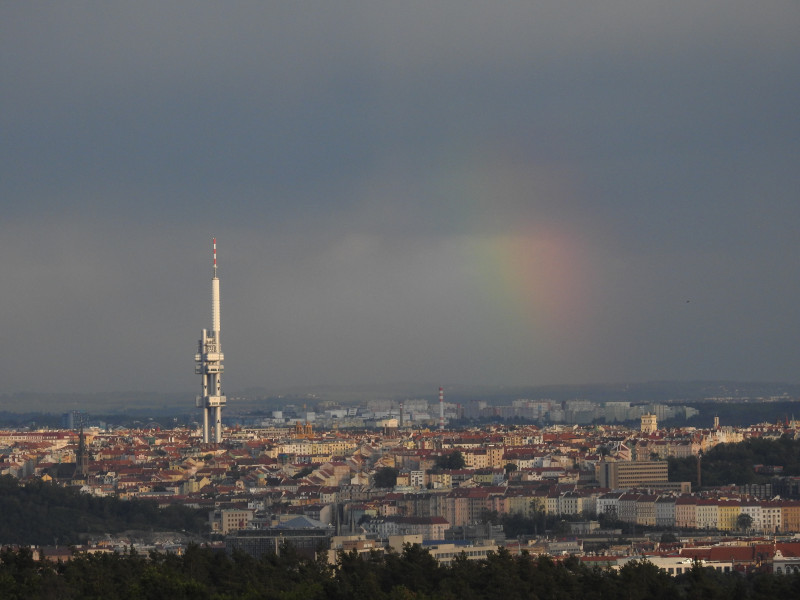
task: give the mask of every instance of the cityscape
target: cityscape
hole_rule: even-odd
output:
[[[705,407],[724,408],[726,398],[710,397],[704,403],[567,400],[517,398],[505,406],[475,399],[466,405],[449,401],[442,385],[434,402],[424,398],[380,399],[347,403],[318,399],[313,406],[284,403],[281,408],[224,421],[221,285],[215,237],[212,241],[210,329],[203,327],[194,359],[201,392],[196,399],[202,422],[166,427],[152,420],[139,428],[96,423],[85,410],[63,413],[61,429],[0,430],[0,473],[27,486],[36,482],[99,498],[148,503],[162,510],[178,507],[204,516],[196,530],[84,532],[60,545],[32,544],[35,560],[62,563],[80,554],[148,552],[184,554],[197,543],[232,556],[241,551],[256,559],[288,551],[336,567],[345,555],[370,557],[419,545],[440,565],[447,568],[457,561],[485,561],[499,552],[575,559],[592,568],[620,569],[632,561],[646,561],[674,578],[699,567],[726,573],[770,572],[777,575],[800,572],[800,460],[800,425],[793,417],[738,426],[724,425],[716,415],[706,428],[688,425]],[[792,408],[797,400],[785,392],[775,396],[726,400],[757,407],[759,417],[766,405]],[[750,454],[725,473],[724,455],[746,445]],[[21,540],[7,539],[0,542],[13,546]]]
[[[340,550],[366,555],[418,542],[442,565],[448,565],[463,552],[467,560],[482,560],[500,548],[559,558],[573,556],[589,565],[618,568],[633,560],[646,560],[675,576],[697,564],[720,571],[791,573],[800,565],[800,464],[736,462],[731,481],[717,470],[719,449],[759,444],[791,444],[790,453],[798,455],[800,424],[791,419],[731,428],[714,417],[708,427],[660,427],[658,415],[691,415],[691,408],[617,403],[594,410],[603,417],[588,425],[556,423],[549,418],[583,418],[584,405],[522,400],[496,412],[493,423],[454,428],[461,407],[445,402],[442,391],[437,412],[423,400],[410,401],[393,410],[385,401],[347,407],[320,407],[302,412],[295,406],[254,420],[252,425],[224,427],[222,442],[203,442],[204,427],[140,428],[89,426],[89,415],[77,412],[63,415],[65,430],[0,431],[2,471],[23,483],[37,480],[101,498],[152,502],[163,508],[178,505],[195,509],[204,515],[202,533],[127,531],[115,534],[83,535],[80,544],[35,546],[43,560],[67,560],[76,552],[182,552],[197,542],[228,552],[244,551],[256,557],[276,551],[285,542],[310,558],[327,548],[326,560],[335,565]],[[513,418],[498,416],[511,407]],[[774,447],[762,456],[776,456]]]
[[[145,1],[134,3],[0,3],[0,235],[3,293],[0,410],[0,597],[13,599],[212,600],[765,599],[800,595],[800,309],[800,264],[797,251],[800,64],[798,3],[692,2],[410,2],[198,3]]]

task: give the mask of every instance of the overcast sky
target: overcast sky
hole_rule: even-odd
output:
[[[427,1],[339,2],[5,2],[0,5],[0,264],[3,391],[197,391],[193,357],[201,328],[210,327],[211,237],[218,237],[226,391],[314,384],[413,382],[510,385],[706,379],[800,381],[800,4],[796,1]]]

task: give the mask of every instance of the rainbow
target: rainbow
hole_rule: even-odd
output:
[[[589,314],[586,289],[588,276],[582,244],[573,236],[553,230],[499,234],[487,237],[475,247],[472,258],[478,274],[476,283],[504,326],[523,329],[521,333],[534,336],[544,344],[578,340],[589,326]]]
[[[466,248],[461,257],[465,271],[473,274],[469,286],[473,293],[480,294],[491,311],[495,312],[498,325],[512,331],[521,327],[525,333],[546,342],[578,342],[590,324],[591,316],[589,293],[593,273],[588,238],[580,230],[584,215],[575,214],[575,191],[569,174],[551,164],[534,164],[512,159],[500,152],[491,160],[475,156],[457,165],[439,165],[439,177],[434,194],[450,217],[450,226],[459,232]]]

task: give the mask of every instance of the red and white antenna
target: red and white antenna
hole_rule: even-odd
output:
[[[443,387],[439,386],[439,402],[440,414],[439,429],[442,430],[444,429],[444,413],[443,398],[444,396],[443,391]]]
[[[214,236],[213,241],[213,275],[216,279],[217,275],[217,269],[216,248],[216,239]]]

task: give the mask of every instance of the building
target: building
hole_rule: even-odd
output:
[[[451,527],[445,518],[438,516],[423,517],[419,516],[404,516],[392,515],[381,518],[374,519],[364,524],[367,530],[375,533],[383,538],[389,538],[393,536],[414,535],[420,535],[422,540],[444,540],[446,531]]]
[[[687,496],[682,496],[675,499],[675,526],[678,528],[685,528],[689,529],[697,527],[697,512],[698,498]]]
[[[424,548],[428,551],[433,558],[443,565],[450,565],[455,558],[462,556],[468,560],[474,561],[486,559],[490,552],[496,553],[499,550],[497,545],[492,539],[484,542],[460,542],[446,543],[424,544]]]
[[[783,531],[792,532],[796,532],[800,531],[800,501],[783,500],[781,504],[782,512],[781,518]]]
[[[596,467],[598,480],[601,488],[616,489],[643,488],[655,488],[668,482],[668,461],[627,461],[611,462],[601,461]]]
[[[736,500],[718,500],[718,528],[723,531],[733,531],[738,529],[738,519],[740,512],[740,502]]]
[[[691,571],[695,563],[694,559],[681,556],[648,556],[643,559],[652,564],[672,576],[684,574]],[[640,560],[639,558],[627,557],[617,561],[617,567],[621,567],[626,563],[635,560]],[[702,560],[697,561],[701,566],[706,566],[706,562]]]
[[[253,518],[254,510],[243,508],[216,509],[209,513],[209,522],[212,532],[226,535],[231,532],[244,529],[249,525]]]
[[[781,531],[782,519],[782,509],[780,501],[770,501],[762,503],[762,522],[764,533],[777,533]]]
[[[656,526],[656,504],[658,497],[654,495],[645,494],[639,496],[636,503],[636,521],[637,525],[648,526]]]
[[[696,516],[696,527],[700,529],[717,529],[719,525],[719,508],[718,501],[713,499],[699,499],[697,503]]]
[[[655,525],[661,527],[671,527],[675,525],[676,521],[676,501],[675,497],[667,496],[661,496],[656,500],[655,507]]]
[[[596,510],[598,516],[604,516],[612,521],[619,519],[619,503],[620,499],[623,494],[620,492],[609,492],[611,493],[604,494],[597,499]]]
[[[383,554],[385,550],[384,546],[379,540],[367,538],[365,534],[358,534],[346,536],[335,536],[331,538],[330,549],[327,551],[328,563],[336,566],[338,559],[339,552],[349,553],[354,552],[360,556],[367,558],[374,553]]]
[[[300,516],[273,526],[260,529],[245,529],[228,535],[225,540],[226,552],[231,553],[235,550],[241,550],[257,558],[265,554],[272,553],[279,554],[283,545],[290,544],[298,554],[310,558],[315,558],[318,552],[326,551],[330,545],[330,540],[335,532],[335,528],[304,516]]]
[[[640,429],[641,433],[646,434],[651,434],[656,433],[657,429],[657,415],[648,413],[641,416],[641,422]]]

